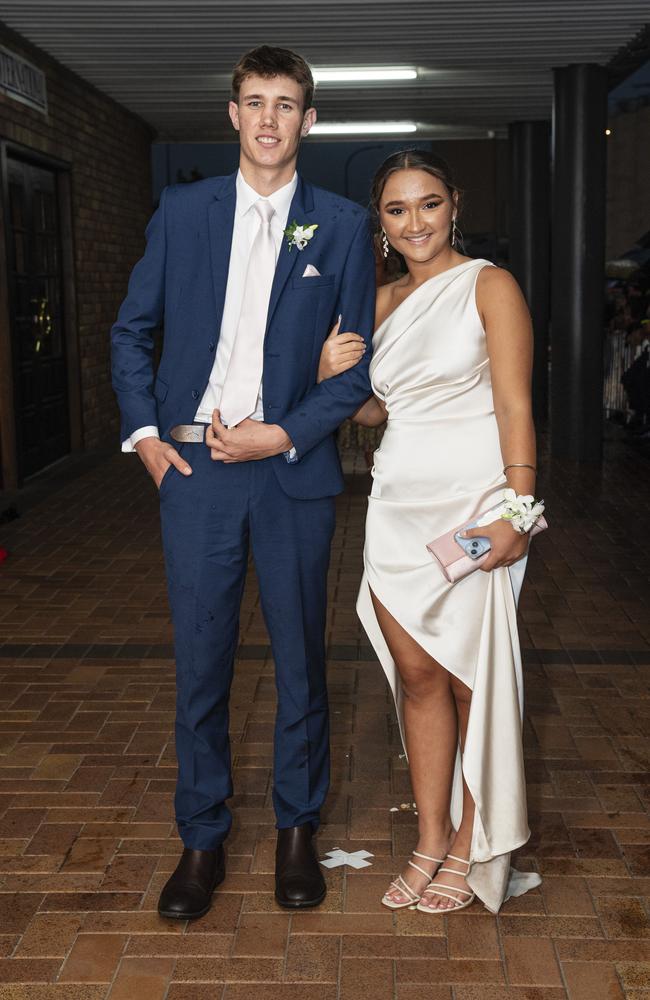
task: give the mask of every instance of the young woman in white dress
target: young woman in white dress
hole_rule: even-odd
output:
[[[521,663],[516,623],[516,606],[530,540],[503,519],[469,533],[490,538],[491,553],[480,569],[451,585],[426,549],[427,543],[498,503],[507,487],[522,495],[534,495],[536,454],[531,402],[532,332],[527,306],[513,276],[484,260],[472,260],[456,250],[456,220],[460,198],[445,162],[433,154],[407,150],[391,156],[378,171],[371,194],[385,252],[397,251],[404,258],[408,273],[378,291],[371,377],[374,394],[353,418],[365,427],[388,423],[375,457],[366,528],[363,578],[356,608],[393,690],[418,813],[418,839],[410,861],[381,900],[390,909],[412,906],[425,913],[448,912],[468,906],[477,895],[493,913],[509,895],[518,895],[540,882],[539,875],[514,872],[509,854],[529,839],[521,733],[523,705]],[[319,378],[333,377],[358,361],[362,349],[356,334],[333,331],[323,350]]]

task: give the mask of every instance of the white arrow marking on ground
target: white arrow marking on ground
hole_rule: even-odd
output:
[[[338,848],[327,852],[328,858],[319,862],[324,866],[330,868],[346,865],[356,869],[360,869],[371,865],[371,862],[364,860],[375,856],[364,850],[352,852],[346,852]]]

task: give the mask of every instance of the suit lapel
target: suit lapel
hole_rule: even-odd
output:
[[[300,251],[295,247],[289,249],[287,238],[284,236],[278,259],[271,293],[267,318],[267,332],[279,299],[300,255]],[[290,207],[287,225],[291,224],[294,220],[301,224],[315,221],[308,218],[314,207],[313,188],[299,176],[297,186]]]
[[[211,267],[217,321],[220,325],[224,305],[229,267],[236,201],[236,173],[225,178],[225,183],[208,208],[209,243],[210,247]]]

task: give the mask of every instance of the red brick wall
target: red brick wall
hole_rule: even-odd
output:
[[[143,231],[151,211],[150,148],[153,133],[143,121],[41,52],[19,38],[0,23],[0,43],[42,69],[47,78],[48,116],[0,94],[0,136],[71,164],[79,353],[80,357],[84,447],[88,449],[116,444],[118,424],[117,411],[110,383],[109,356],[109,330],[125,291],[129,272],[143,250]]]

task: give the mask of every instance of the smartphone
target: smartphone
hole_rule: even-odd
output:
[[[491,550],[491,544],[489,538],[484,536],[479,536],[471,538],[462,538],[457,531],[454,535],[455,540],[472,559],[477,559]],[[490,508],[472,522],[464,526],[463,530],[484,526],[492,523],[499,518],[501,510],[503,506],[503,501]]]
[[[454,535],[455,541],[460,545],[468,556],[473,559],[477,559],[491,550],[491,546],[489,539],[483,536],[477,536],[469,538],[463,538],[457,531]],[[467,528],[476,527],[476,524],[467,525]]]

